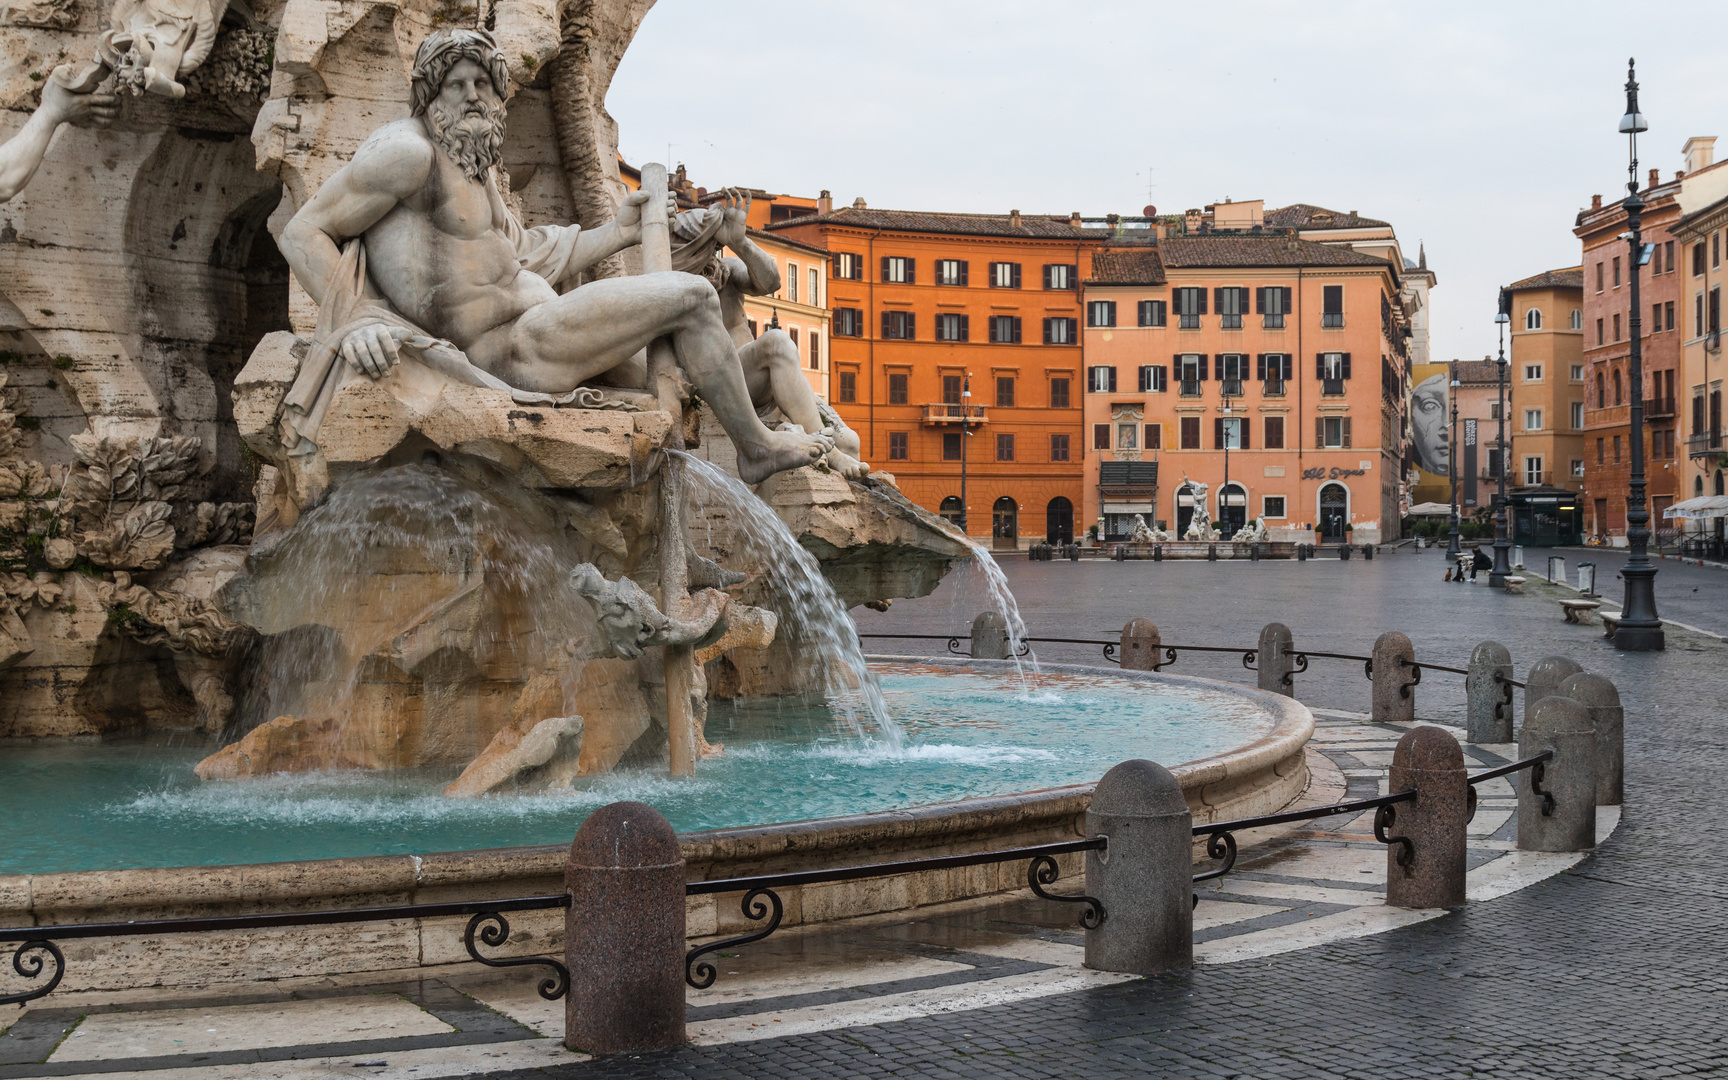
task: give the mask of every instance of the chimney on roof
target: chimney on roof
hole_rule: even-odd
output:
[[[1017,209],[1012,209],[1009,213],[1009,228],[1020,228],[1022,224],[1020,211]]]
[[[1713,150],[1716,136],[1696,136],[1688,139],[1682,148],[1685,161],[1685,173],[1694,174],[1701,170],[1710,166],[1713,162]]]
[[[1069,226],[1075,228],[1079,228],[1083,225],[1081,212],[1077,210],[1070,213]]]
[[[828,213],[832,211],[833,207],[833,200],[829,190],[823,189],[820,193],[817,202],[817,209],[818,213]]]
[[[1603,196],[1599,194],[1593,194],[1591,198],[1591,210],[1600,210],[1602,207],[1602,202]]]
[[[1686,174],[1684,170],[1676,170],[1675,175],[1675,181],[1677,182],[1683,179]]]
[[[1649,187],[1653,188],[1660,185],[1660,168],[1651,168],[1649,171]]]
[[[855,198],[855,199],[851,207],[856,210],[865,210],[867,206],[865,199],[861,196]]]

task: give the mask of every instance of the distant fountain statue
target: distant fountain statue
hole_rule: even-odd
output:
[[[1170,533],[1163,529],[1155,527],[1149,527],[1142,515],[1135,514],[1135,525],[1130,537],[1129,543],[1140,545],[1170,542],[1172,538]]]
[[[1219,539],[1219,533],[1210,523],[1207,498],[1209,486],[1202,482],[1184,480],[1191,491],[1193,503],[1191,520],[1182,537],[1183,541],[1200,542],[1213,542]]]
[[[1241,543],[1252,542],[1267,542],[1269,538],[1269,531],[1266,525],[1264,517],[1257,517],[1252,523],[1245,525],[1231,538],[1233,542]]]

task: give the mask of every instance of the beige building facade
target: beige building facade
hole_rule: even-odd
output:
[[[1512,403],[1508,412],[1510,484],[1522,487],[1549,486],[1582,491],[1585,473],[1585,369],[1582,357],[1584,332],[1582,268],[1571,267],[1544,272],[1503,287],[1511,298],[1509,373]]]

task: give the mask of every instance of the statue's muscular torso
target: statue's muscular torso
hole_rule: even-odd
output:
[[[378,134],[391,140],[417,140],[432,152],[424,182],[364,232],[371,278],[396,310],[427,331],[469,350],[489,331],[511,323],[529,309],[558,295],[544,279],[520,268],[517,253],[504,228],[505,207],[490,184],[469,179],[457,164],[432,143],[418,118],[394,123]]]

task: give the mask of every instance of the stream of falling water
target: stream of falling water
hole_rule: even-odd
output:
[[[879,739],[898,750],[905,742],[901,728],[889,715],[877,679],[866,664],[856,626],[814,556],[800,544],[779,516],[737,479],[705,461],[673,450],[684,463],[690,484],[686,494],[697,507],[715,505],[724,510],[738,540],[745,565],[760,571],[774,595],[781,634],[805,649],[831,707],[860,739]]]

